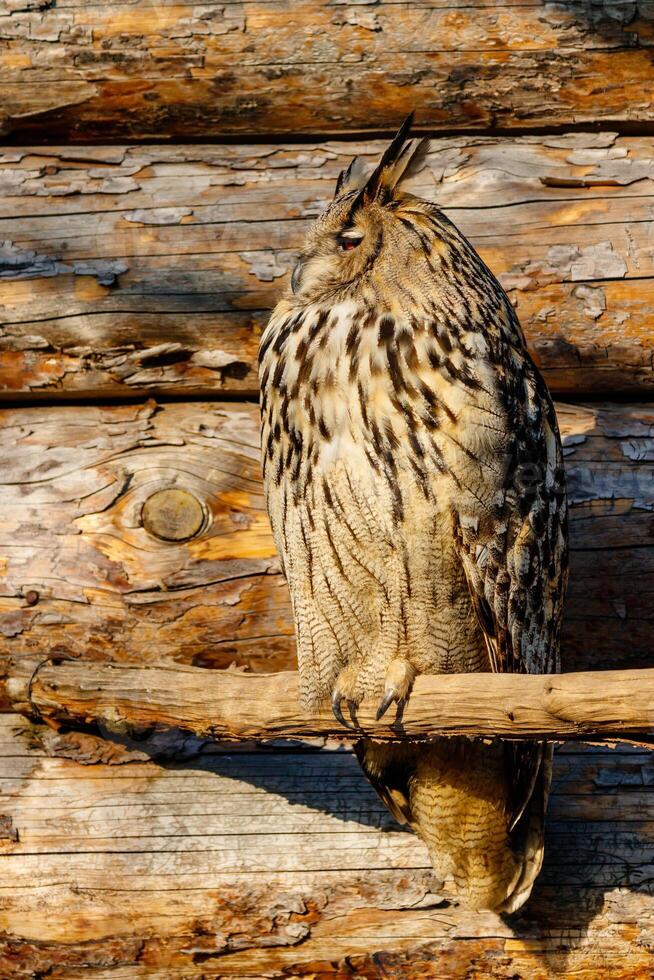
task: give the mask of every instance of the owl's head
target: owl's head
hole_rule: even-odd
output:
[[[398,269],[402,266],[404,251],[410,252],[416,245],[416,238],[410,234],[402,220],[402,205],[417,200],[402,192],[401,184],[416,172],[425,155],[428,144],[428,140],[408,140],[413,113],[405,121],[373,171],[368,176],[360,158],[355,157],[349,167],[340,174],[336,184],[334,199],[311,228],[292,276],[291,286],[296,302],[308,303],[345,294],[386,265],[389,255]]]

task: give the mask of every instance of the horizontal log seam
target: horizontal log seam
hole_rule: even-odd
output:
[[[385,741],[422,740],[443,735],[558,740],[626,740],[648,744],[654,741],[654,668],[543,675],[468,673],[418,676],[410,699],[397,716],[375,722],[375,705],[366,703],[358,710],[359,729],[346,733],[326,707],[309,716],[299,708],[297,673],[257,674],[178,667],[101,664],[57,657],[38,661],[24,659],[13,667],[6,686],[15,711],[50,722],[98,723],[110,732],[155,725],[182,729],[198,735],[231,741],[288,737],[351,737],[364,735]]]

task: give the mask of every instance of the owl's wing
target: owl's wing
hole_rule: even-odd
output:
[[[463,512],[454,513],[455,538],[475,611],[487,645],[492,669],[499,672],[547,673],[557,670],[562,609],[567,577],[567,538],[566,505],[561,449],[554,409],[544,384],[535,373],[530,406],[514,422],[515,441],[507,460],[504,485],[500,490],[497,507],[493,513],[472,519]],[[513,824],[519,819],[531,795],[543,756],[544,744],[529,743],[512,746]]]
[[[547,395],[541,400],[542,410],[538,423],[524,418],[506,465],[505,486],[499,489],[498,502],[494,512],[472,520],[463,512],[454,513],[455,538],[476,613],[487,643],[493,669],[502,672],[544,673],[558,670],[558,644],[567,570],[566,504],[561,449],[553,407]]]

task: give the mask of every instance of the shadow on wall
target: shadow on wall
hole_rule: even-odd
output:
[[[545,863],[528,904],[514,917],[503,917],[517,940],[535,944],[541,959],[555,975],[571,967],[570,956],[584,943],[596,917],[609,901],[616,909],[608,918],[618,922],[629,919],[629,892],[654,897],[654,878],[648,871],[654,863],[654,754],[627,747],[610,750],[562,747],[557,754],[547,829]],[[295,807],[318,810],[337,820],[394,834],[411,833],[394,821],[362,774],[354,755],[348,751],[277,751],[273,754],[255,753],[219,754],[192,762],[225,779],[236,780],[284,798]]]
[[[603,911],[601,928],[632,922],[628,896],[637,894],[654,897],[654,834],[654,753],[625,746],[615,750],[567,745],[557,751],[547,827],[545,864],[529,902],[519,914],[504,920],[516,939],[529,945],[555,975],[573,967],[571,957],[583,947],[593,921]],[[397,825],[364,777],[354,756],[347,748],[325,751],[299,743],[277,741],[274,746],[226,746],[168,730],[113,746],[125,757],[151,758],[168,771],[190,769],[209,774],[224,782],[224,793],[250,795],[250,814],[258,812],[253,795],[265,796],[272,812],[280,813],[280,835],[288,825],[288,842],[270,846],[293,848],[293,832],[311,835],[337,831],[346,823],[348,832],[361,828],[388,833],[388,843],[406,844],[407,829]],[[412,876],[424,877],[429,868],[425,853],[425,866],[407,869]],[[437,906],[456,922],[460,913],[445,903]],[[359,889],[366,872],[352,872],[352,889]],[[373,835],[369,848],[378,846],[379,838]],[[397,859],[387,870],[397,869],[402,856]],[[321,813],[326,816],[324,823],[312,818]],[[244,854],[248,847],[242,843],[237,848]],[[481,936],[489,923],[480,923]],[[79,738],[74,734],[52,738]]]

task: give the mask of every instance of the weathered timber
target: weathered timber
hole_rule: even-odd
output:
[[[236,741],[287,738],[343,737],[344,731],[328,705],[308,717],[299,707],[298,676],[293,672],[244,676],[240,671],[209,672],[196,667],[147,667],[64,660],[33,661],[23,658],[10,671],[5,687],[14,709],[35,718],[76,725],[80,723],[142,728],[157,725],[224,740]],[[604,671],[543,675],[503,674],[472,674],[426,675],[417,677],[407,703],[397,713],[392,709],[379,723],[375,719],[377,703],[364,703],[357,709],[357,731],[383,741],[426,739],[439,735],[496,736],[512,739],[582,740],[621,739],[638,742],[643,735],[654,742],[654,668],[627,671]]]
[[[0,631],[3,657],[44,657],[57,653],[108,662],[144,664],[161,662],[220,668],[235,664],[261,673],[295,668],[293,629],[286,583],[281,574],[264,507],[260,477],[258,408],[253,405],[229,403],[149,404],[140,405],[7,408],[0,415],[0,441],[5,449],[0,476],[0,555]],[[654,590],[654,410],[645,405],[603,407],[559,405],[571,510],[572,569],[563,640],[563,670],[651,667],[651,597]],[[160,519],[159,494],[173,489],[191,498],[195,523],[179,523],[159,536],[148,531],[148,514]]]
[[[0,158],[0,396],[10,399],[97,398],[152,393],[256,395],[257,381],[254,366],[259,335],[288,278],[308,225],[331,197],[337,173],[358,152],[373,164],[382,142],[333,143],[296,145],[5,149]],[[654,200],[654,155],[651,140],[576,133],[567,135],[493,140],[482,137],[435,140],[426,166],[413,184],[415,191],[440,202],[501,279],[518,309],[531,349],[553,391],[560,395],[605,397],[611,393],[654,393],[654,254],[651,248]],[[88,8],[101,17],[102,5]]]
[[[235,662],[257,670],[282,670],[294,665],[294,645],[286,583],[282,578],[264,506],[261,486],[258,409],[252,404],[172,404],[160,407],[151,402],[141,406],[77,407],[4,409],[0,414],[0,441],[7,451],[1,468],[0,551],[6,563],[0,573],[0,625],[4,655],[19,649],[34,653],[59,651],[105,660],[141,662],[164,660],[223,668]],[[188,495],[201,513],[201,529],[192,523],[162,529],[159,501],[172,490]]]
[[[420,124],[431,129],[529,128],[602,121],[651,122],[654,115],[651,94],[652,3],[648,0],[620,3],[510,4],[505,0],[438,0],[434,3],[373,2],[268,0],[242,3],[134,0],[101,4],[80,0],[4,0],[0,6],[0,78],[4,95],[0,123],[5,137],[73,141],[220,137],[249,134],[323,133],[390,130],[414,107]]]
[[[349,752],[299,748],[273,752],[236,751],[191,738],[163,745],[153,740],[114,745],[114,765],[101,764],[109,743],[89,734],[59,734],[17,716],[0,716],[0,811],[2,815],[0,902],[0,976],[103,980],[292,977],[301,980],[350,980],[354,977],[431,980],[573,977],[582,980],[650,980],[654,934],[654,793],[654,755],[633,749],[581,750],[568,746],[556,751],[553,788],[548,815],[545,864],[527,908],[510,920],[487,913],[465,913],[447,898],[447,886],[434,879],[423,843],[394,823]]]

